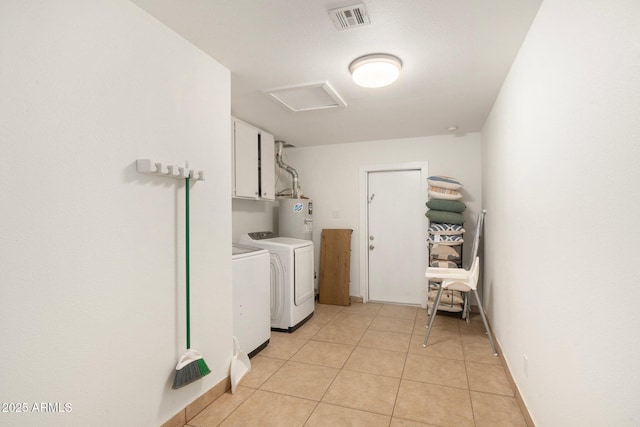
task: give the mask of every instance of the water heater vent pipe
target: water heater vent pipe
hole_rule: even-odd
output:
[[[283,147],[285,143],[284,141],[276,141],[277,148],[276,155],[276,159],[278,166],[286,171],[291,175],[292,179],[292,198],[300,198],[300,194],[298,175],[297,171],[292,167],[283,162],[282,155]]]

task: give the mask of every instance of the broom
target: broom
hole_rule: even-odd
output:
[[[186,346],[187,350],[180,359],[177,365],[172,388],[177,389],[189,384],[203,377],[211,372],[201,354],[195,350],[191,349],[190,342],[190,268],[189,245],[189,177],[186,177],[186,196],[186,243],[185,241],[186,249]]]

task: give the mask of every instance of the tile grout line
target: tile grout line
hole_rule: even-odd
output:
[[[358,344],[354,345],[349,354],[338,371],[336,375],[326,389],[322,394],[316,404],[313,410],[306,419],[303,426],[307,424],[312,416],[319,406],[326,394],[334,383],[337,378],[343,370],[344,366],[353,353],[357,345]],[[335,315],[314,334],[309,338],[308,342],[313,340],[313,337],[317,335],[323,329],[333,320],[334,320],[336,316],[344,310],[338,310]],[[298,353],[302,348],[293,355]],[[316,341],[319,342],[324,342],[322,341]]]
[[[316,341],[312,339],[328,325],[333,321],[342,310],[339,310],[324,324],[320,327],[318,331],[306,339],[306,343],[303,345],[287,359],[283,365],[274,372],[269,378],[273,376],[289,362],[292,361],[293,357],[297,354],[311,341]],[[302,425],[306,425],[317,409],[331,386],[344,367],[344,362],[342,366],[338,371],[338,372],[322,395],[317,401],[311,399],[301,398],[303,399],[315,402],[315,405],[313,409],[307,417]],[[291,397],[300,398],[302,397],[281,393],[277,393]],[[303,362],[299,362],[307,365],[318,366],[315,365]],[[355,345],[349,354],[349,358],[355,348]],[[268,380],[267,378],[262,384],[264,385]],[[324,341],[319,341],[319,340],[315,342],[326,342]],[[323,366],[325,365],[318,365]]]
[[[418,311],[416,310],[415,316],[414,316],[412,329],[409,335],[409,343],[405,354],[402,372],[401,372],[399,380],[393,407],[392,411],[391,422],[393,419],[394,415],[396,412],[396,408],[398,401],[399,393],[403,380],[409,353],[411,348],[411,341],[414,329],[415,329],[415,324],[417,320]]]
[[[385,349],[374,347],[364,347],[360,345],[366,333],[370,331],[380,331],[371,327],[378,318],[394,319],[388,316],[380,315],[384,305],[382,304],[373,317],[359,313],[344,313],[348,315],[367,317],[371,319],[357,341],[352,346],[342,365],[338,368],[338,372],[324,391],[318,400],[300,397],[278,392],[273,392],[282,395],[308,400],[315,403],[315,405],[303,424],[307,424],[318,408],[323,399],[334,384],[338,376],[343,372],[359,372],[345,369],[347,363],[354,353],[357,347],[365,349],[370,349],[385,350]],[[265,358],[280,360],[284,360],[283,364],[266,378],[257,388],[253,389],[250,395],[246,398],[223,419],[221,423],[238,410],[252,395],[289,362],[308,344],[312,341],[319,342],[324,342],[336,344],[344,344],[339,342],[316,340],[312,339],[316,336],[332,322],[343,309],[334,313],[330,320],[322,325],[317,331],[308,338],[303,338],[304,344],[285,359],[281,359],[265,356]],[[406,373],[408,357],[411,351],[411,336],[420,334],[414,334],[415,328],[415,324],[418,319],[419,311],[416,311],[413,318],[413,327],[409,336],[409,343],[408,347],[404,352],[404,361],[400,375],[391,414],[389,415],[391,424],[395,414],[399,396],[399,391]],[[463,354],[463,360],[467,385],[466,389],[471,405],[474,426],[476,423],[476,415],[473,406],[473,402],[471,398],[471,386],[469,380],[469,370],[467,356],[469,356],[462,345]],[[332,403],[330,405],[377,415],[387,415],[363,409],[353,408]],[[462,332],[458,323],[456,323],[457,335],[462,344]],[[480,393],[499,396],[506,396],[502,394],[486,392],[478,392]],[[390,378],[396,378],[385,375],[379,375],[372,373],[368,373],[371,375]],[[307,365],[316,365],[303,361],[297,361]],[[483,364],[492,365],[494,364],[479,362],[472,362]],[[388,331],[380,330],[383,332],[395,332],[393,331]]]
[[[300,351],[304,345],[310,341],[310,339],[305,339],[306,343],[286,359],[282,359],[271,357],[265,356],[261,356],[263,357],[276,360],[284,360],[284,363],[274,371],[259,385],[255,388],[253,388],[251,394],[244,399],[241,403],[222,419],[218,425],[220,425],[228,418],[240,408],[255,392],[259,390],[271,393],[273,391],[262,390],[261,387],[287,364],[287,362],[291,361],[292,357]],[[276,393],[286,396],[297,397],[286,394],[280,393]],[[313,410],[309,416],[309,417],[313,414]],[[317,405],[317,403],[315,408],[314,406],[314,412]],[[246,388],[251,388],[250,386]],[[308,421],[308,419],[304,422]]]
[[[322,400],[326,395],[329,390],[335,382],[338,377],[345,369],[344,367],[355,350],[358,346],[362,339],[373,323],[378,316],[380,308],[376,313],[376,314],[367,326],[358,340],[354,345],[349,355],[336,375],[321,397],[316,408]],[[377,413],[360,409],[353,408],[332,403],[332,405],[348,409],[355,410],[359,410],[363,412],[380,415],[383,415]],[[390,416],[389,426],[393,417],[393,410]],[[348,373],[353,371],[346,370]],[[396,392],[396,399],[397,397],[397,390]],[[395,401],[394,404],[395,407]]]
[[[221,425],[222,424],[246,402],[258,389],[252,389],[252,392],[244,399],[217,424],[217,426]],[[249,388],[251,387],[246,387]]]
[[[338,373],[329,386],[325,391],[321,399],[321,401],[334,383],[338,376],[345,370],[344,367],[351,356],[359,344],[366,333],[370,328],[371,325],[378,316],[380,309],[378,311],[371,321],[367,326],[358,340],[354,345],[349,356],[345,362],[340,369]],[[363,412],[380,415],[380,414],[365,410],[361,409],[352,408],[347,406],[343,406],[338,404],[332,403],[332,405],[352,410],[359,410]],[[389,424],[390,426],[392,415],[390,417]],[[347,370],[347,372],[354,372],[356,371],[351,371]]]
[[[355,349],[357,345],[358,344],[354,345],[350,352],[348,357],[346,358],[341,367],[340,367],[338,372],[329,385],[320,398],[316,407],[320,405],[319,404],[325,396],[337,378],[343,370],[345,365],[355,350]],[[326,323],[314,336],[318,333],[325,327],[327,326],[329,322]],[[341,310],[337,313],[340,313],[344,310]],[[334,318],[336,317],[335,315]]]
[[[462,338],[459,326],[458,324],[458,334],[461,344],[463,356],[463,363],[465,371],[465,375],[467,383],[467,392],[471,409],[471,413],[474,427],[477,425],[475,412],[473,402],[471,395],[471,385],[469,377],[467,361],[467,355],[465,349],[465,347],[462,342]]]

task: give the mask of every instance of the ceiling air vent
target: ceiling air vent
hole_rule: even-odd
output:
[[[328,10],[335,26],[338,30],[342,30],[346,29],[370,24],[370,20],[366,10],[364,4],[358,4],[356,5]]]

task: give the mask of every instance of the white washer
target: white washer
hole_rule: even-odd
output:
[[[241,236],[240,243],[266,249],[270,252],[271,314],[271,330],[292,332],[313,316],[315,299],[314,284],[314,264],[313,245],[312,241],[282,237],[278,237],[274,232],[254,232]]]
[[[268,345],[271,336],[270,323],[270,256],[268,251],[264,249],[233,244],[232,249],[233,314],[233,334],[239,340],[240,349],[252,357]]]

